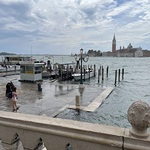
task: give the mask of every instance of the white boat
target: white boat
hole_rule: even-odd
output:
[[[23,61],[30,61],[31,59],[31,57],[30,56],[18,55],[4,55],[2,58],[1,66],[2,64],[2,66],[11,65],[20,65],[20,62]]]
[[[93,77],[94,77],[94,71],[92,70],[86,70],[84,74],[84,70],[82,74],[82,79],[84,80],[89,79]],[[81,73],[75,73],[71,75],[73,76],[71,77],[73,77],[75,81],[81,80]]]

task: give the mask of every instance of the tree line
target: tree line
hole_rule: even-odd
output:
[[[17,55],[13,53],[1,52],[0,52],[0,55]]]
[[[102,56],[102,52],[99,50],[94,50],[90,49],[92,50],[88,50],[87,54],[90,56],[95,56],[97,57],[100,56],[98,57]]]

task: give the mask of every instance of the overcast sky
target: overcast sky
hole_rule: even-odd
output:
[[[150,0],[0,0],[0,52],[10,52],[20,54],[65,54],[78,53],[82,47],[86,52],[90,49],[105,51],[111,51],[112,39],[115,33],[117,44],[117,50],[122,46],[127,47],[130,42],[133,47],[142,47],[142,49],[146,49],[150,50]]]

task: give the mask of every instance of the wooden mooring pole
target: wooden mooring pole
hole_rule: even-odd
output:
[[[96,65],[94,63],[94,78],[96,75]]]
[[[102,65],[102,83],[104,79],[104,69]]]
[[[100,81],[100,69],[98,69],[98,84]]]
[[[119,68],[118,75],[118,82],[120,82],[120,70]]]
[[[124,68],[122,68],[122,81],[124,78]]]
[[[106,76],[108,79],[108,72],[109,66],[107,66],[106,72]]]
[[[117,78],[117,70],[115,70],[115,81],[114,85],[116,86]]]
[[[84,82],[85,80],[85,74],[86,70],[84,68]]]
[[[89,80],[90,78],[90,67],[88,71],[89,71]]]
[[[100,65],[100,74],[101,76],[101,71],[102,67]]]

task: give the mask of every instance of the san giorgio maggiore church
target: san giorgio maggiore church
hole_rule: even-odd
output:
[[[150,51],[146,50],[142,50],[142,49],[141,47],[135,48],[133,47],[131,43],[128,43],[130,44],[126,47],[123,46],[122,48],[120,45],[120,49],[116,49],[116,41],[115,34],[112,41],[112,52],[105,52],[101,55],[106,56],[121,57],[150,57]]]

